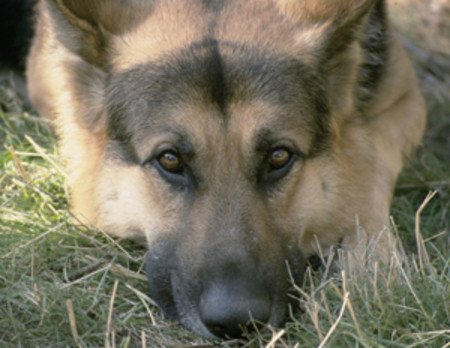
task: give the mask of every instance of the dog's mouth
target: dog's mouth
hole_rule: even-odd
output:
[[[238,338],[267,324],[273,327],[278,327],[284,324],[287,316],[288,306],[290,302],[289,290],[294,282],[300,285],[306,264],[300,253],[295,258],[281,259],[277,262],[267,260],[266,264],[238,263],[229,263],[225,266],[220,260],[220,256],[215,260],[211,260],[209,264],[193,268],[191,264],[186,266],[180,263],[176,252],[167,254],[171,258],[164,257],[161,252],[150,252],[147,261],[147,274],[149,281],[151,295],[168,319],[179,322],[189,329],[203,336],[211,338]]]

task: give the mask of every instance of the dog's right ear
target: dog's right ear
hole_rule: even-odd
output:
[[[111,52],[112,41],[117,37],[139,25],[151,12],[154,4],[154,0],[40,0],[37,6],[37,18],[34,38],[27,63],[27,75],[29,96],[40,114],[53,119],[57,118],[60,113],[68,114],[68,108],[72,107],[79,111],[72,121],[81,123],[90,128],[99,121],[99,112],[95,112],[99,107],[109,66],[109,56]]]
[[[60,43],[73,52],[78,54],[83,59],[99,67],[106,63],[108,49],[108,45],[112,36],[119,35],[127,31],[132,29],[144,20],[150,13],[153,7],[153,1],[148,0],[46,0],[41,4],[42,8],[41,11],[48,15],[49,24],[53,27],[53,32],[57,34]]]
[[[73,190],[72,202],[76,210],[86,212],[89,219],[95,219],[95,208],[88,206],[92,200],[91,195],[96,188],[95,168],[102,160],[107,140],[107,124],[108,120],[105,91],[110,71],[109,61],[114,40],[140,24],[150,15],[154,4],[154,0],[39,0],[37,4],[35,34],[27,62],[27,85],[30,99],[39,114],[50,121],[60,140],[60,150],[63,158],[67,160],[70,184]]]
[[[104,108],[104,90],[109,67],[109,56],[112,51],[112,43],[114,39],[139,25],[151,12],[155,1],[149,0],[39,0],[37,7],[37,18],[34,39],[27,62],[27,79],[29,96],[33,104],[40,114],[52,120],[57,130],[65,124],[72,124],[95,131],[104,131],[105,128],[102,115]]]
[[[46,0],[50,2],[54,2],[73,24],[83,29],[93,29],[100,28],[108,32],[115,34],[119,34],[124,31],[131,28],[145,18],[151,10],[153,3],[151,0],[130,0],[126,1],[120,0],[111,0],[107,1],[103,0]]]

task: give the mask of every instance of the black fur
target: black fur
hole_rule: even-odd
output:
[[[386,8],[386,4],[384,0],[378,0],[370,16],[369,23],[364,33],[365,36],[361,43],[364,57],[364,62],[361,67],[359,75],[359,87],[358,99],[360,108],[364,107],[366,103],[370,101],[371,97],[375,94],[378,84],[384,73],[385,66],[388,61],[389,52],[388,48],[389,42],[388,26]]]

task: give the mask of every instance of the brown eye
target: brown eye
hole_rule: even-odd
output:
[[[276,170],[282,168],[288,164],[291,158],[291,154],[288,150],[283,148],[279,148],[272,151],[269,156],[268,161],[268,162],[272,169]]]
[[[172,173],[178,173],[182,171],[182,164],[181,160],[178,155],[173,152],[169,151],[165,152],[160,156],[158,160],[164,170],[165,170]]]

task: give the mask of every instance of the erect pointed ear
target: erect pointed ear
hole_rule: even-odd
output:
[[[143,21],[149,14],[152,10],[153,4],[153,0],[45,0],[48,15],[49,15],[54,26],[54,30],[60,38],[61,43],[87,61],[97,66],[101,66],[105,61],[105,56],[107,52],[108,42],[111,36],[115,35],[119,35],[133,28]]]
[[[93,130],[105,128],[103,122],[104,104],[104,92],[110,57],[112,41],[117,37],[139,25],[152,12],[153,0],[40,0],[37,6],[36,32],[27,62],[27,80],[29,95],[39,113],[53,119],[61,129],[63,124],[71,122]]]
[[[356,39],[359,29],[366,19],[368,14],[378,0],[281,0],[277,0],[281,11],[286,15],[299,21],[303,29],[313,31],[311,38],[317,38],[315,45],[319,44],[330,53],[338,51],[344,48],[354,40]]]
[[[87,26],[96,27],[100,27],[107,31],[115,34],[119,34],[124,31],[136,25],[148,15],[154,2],[150,0],[61,0],[54,0],[63,13],[76,25],[81,28],[87,28]]]
[[[315,66],[323,72],[328,85],[328,93],[331,105],[337,113],[345,116],[352,113],[357,102],[358,85],[358,76],[360,68],[365,62],[363,42],[367,40],[377,40],[376,36],[381,34],[384,29],[374,28],[367,30],[369,25],[373,25],[371,15],[375,6],[383,12],[379,15],[384,17],[384,0],[277,0],[282,13],[298,23],[299,30],[296,34],[296,40],[299,50],[307,60],[310,56],[309,63]],[[377,18],[380,22],[384,26],[384,18]]]

